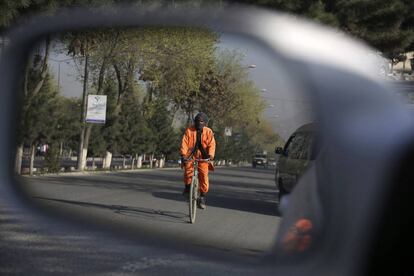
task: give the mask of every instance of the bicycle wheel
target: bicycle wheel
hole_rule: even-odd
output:
[[[189,209],[190,223],[194,223],[196,218],[197,203],[198,195],[198,179],[195,177],[193,177],[192,182],[190,187],[189,200]]]

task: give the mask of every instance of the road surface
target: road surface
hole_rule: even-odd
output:
[[[52,212],[54,216],[64,213],[79,222],[76,226],[64,226],[52,219],[41,223],[3,206],[0,216],[3,222],[3,235],[6,228],[5,246],[1,254],[8,264],[2,272],[30,271],[36,266],[39,273],[46,273],[50,270],[83,273],[87,270],[95,271],[99,267],[103,273],[130,273],[157,274],[168,268],[184,274],[204,271],[212,274],[252,272],[258,269],[226,261],[222,263],[197,255],[188,256],[188,252],[176,247],[181,244],[211,255],[224,253],[230,256],[259,260],[272,248],[280,220],[277,209],[273,170],[245,168],[218,168],[211,176],[211,186],[207,201],[207,210],[199,210],[196,223],[192,224],[188,223],[188,206],[181,194],[183,186],[181,182],[183,172],[177,168],[83,175],[70,175],[23,177],[21,183],[34,201]],[[111,236],[99,229],[106,224],[111,230]],[[183,268],[187,260],[196,265],[191,268]],[[76,261],[77,256],[87,255],[87,259],[79,259],[80,263]],[[60,259],[65,259],[62,269],[57,263]],[[36,262],[44,263],[44,266],[37,267]],[[261,266],[262,272],[266,273],[266,266]],[[24,259],[26,265],[17,265]],[[89,226],[99,225],[97,229]]]

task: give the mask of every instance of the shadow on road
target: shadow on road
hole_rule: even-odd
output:
[[[212,206],[216,207],[236,210],[255,213],[272,216],[280,216],[277,206],[274,202],[268,201],[247,199],[241,198],[231,197],[220,194],[214,194],[210,193],[207,197],[207,206]],[[183,195],[172,192],[153,192],[152,194],[154,197],[172,200],[176,200],[183,201]]]
[[[182,188],[177,186],[182,182],[182,176],[172,176],[145,174],[138,174],[138,175],[126,173],[122,174],[115,174],[110,178],[104,175],[92,177],[93,176],[63,176],[58,178],[54,177],[40,177],[33,179],[18,178],[18,183],[30,194],[34,193],[30,187],[24,186],[27,182],[35,184],[39,182],[47,184],[57,184],[62,186],[81,187],[97,187],[112,190],[124,190],[144,192],[150,192],[156,189],[173,189],[177,190]],[[175,186],[171,184],[177,184]]]
[[[188,215],[180,212],[175,212],[153,209],[151,208],[135,207],[119,205],[110,205],[94,203],[77,201],[59,199],[40,197],[33,197],[36,199],[68,204],[81,206],[82,207],[90,207],[111,210],[115,213],[127,216],[138,217],[142,218],[155,219],[161,221],[167,222],[182,223],[188,223]]]

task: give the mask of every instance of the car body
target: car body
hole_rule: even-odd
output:
[[[279,203],[281,198],[281,197],[291,192],[298,180],[313,162],[317,154],[316,141],[316,125],[313,123],[309,123],[298,128],[289,138],[283,148],[278,147],[275,151],[279,156],[279,158],[275,170],[275,183],[279,192],[278,191]]]
[[[255,154],[257,155],[253,156],[252,163],[252,167],[255,168],[258,166],[261,166],[267,168],[268,164],[268,162],[267,155],[263,154]]]

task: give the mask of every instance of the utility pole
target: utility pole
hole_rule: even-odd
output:
[[[84,162],[85,158],[84,157],[84,148],[85,140],[86,124],[85,119],[86,115],[87,103],[87,91],[88,73],[88,69],[89,57],[88,53],[85,53],[84,79],[83,88],[83,94],[81,110],[81,119],[80,117],[81,126],[80,137],[78,149],[77,164],[77,170],[82,171],[83,171],[86,164]]]

